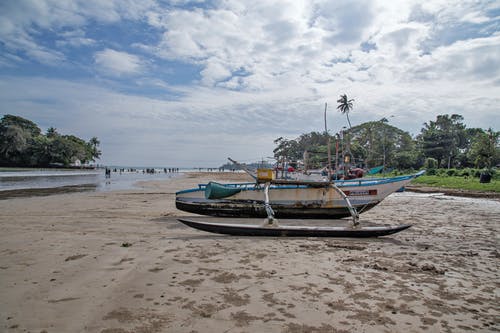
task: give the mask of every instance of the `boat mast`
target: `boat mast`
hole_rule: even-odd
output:
[[[335,171],[337,175],[338,169],[339,152],[339,136],[337,133],[335,137],[336,139],[336,143],[335,141],[336,146],[335,163]]]
[[[328,133],[327,124],[326,112],[327,110],[327,103],[325,102],[324,120],[325,128],[325,133],[327,137],[328,161],[328,181],[331,182],[332,180],[332,174],[331,155],[331,148],[330,137]]]
[[[307,150],[305,150],[303,154],[304,166],[304,173],[307,174],[308,168],[308,157],[309,155]]]

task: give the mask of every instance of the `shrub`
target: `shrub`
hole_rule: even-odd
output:
[[[458,175],[457,170],[455,169],[449,169],[447,170],[446,171],[446,175],[452,177],[450,176],[454,176]]]
[[[437,169],[436,174],[437,175],[443,177],[447,175],[447,169]]]
[[[424,164],[424,168],[427,169],[436,169],[438,167],[438,163],[436,159],[432,158],[426,158]]]
[[[427,170],[426,169],[426,174],[430,176],[433,176],[437,174],[437,170],[435,168],[431,168]]]
[[[481,173],[487,173],[491,175],[492,179],[497,179],[499,175],[498,174],[497,170],[495,168],[492,168],[488,169],[483,169],[482,168]]]
[[[470,169],[464,169],[457,175],[464,177],[469,177],[471,176],[471,172]]]

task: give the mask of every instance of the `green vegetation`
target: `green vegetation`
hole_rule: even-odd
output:
[[[435,175],[431,176],[427,175],[422,175],[424,176],[419,177],[412,182],[414,184],[420,184],[429,186],[433,187],[437,187],[455,189],[460,189],[474,191],[487,191],[496,192],[500,193],[500,180],[496,179],[492,179],[490,183],[480,183],[479,178],[473,177],[445,176],[439,176]]]
[[[436,120],[425,123],[420,133],[416,137],[412,137],[409,133],[388,124],[388,120],[384,118],[378,121],[367,122],[342,131],[334,135],[328,133],[310,132],[292,140],[281,137],[273,141],[277,146],[274,151],[275,158],[279,161],[295,162],[307,160],[308,168],[318,168],[326,165],[328,149],[327,145],[328,139],[332,142],[330,155],[335,156],[336,144],[340,151],[350,151],[354,157],[353,164],[365,168],[372,168],[378,166],[384,166],[386,170],[401,170],[426,168],[431,175],[434,170],[457,168],[455,169],[473,168],[489,170],[500,164],[500,151],[499,142],[500,132],[478,128],[466,128],[461,115],[438,115]],[[350,100],[341,100],[342,104],[353,102]],[[342,157],[339,156],[339,165]]]
[[[41,167],[62,166],[66,167],[78,161],[83,164],[93,161],[102,154],[98,147],[100,143],[96,137],[92,138],[87,142],[73,135],[61,135],[56,129],[52,127],[48,129],[46,134],[43,134],[38,126],[31,121],[18,116],[8,115],[4,115],[0,121],[0,166],[9,167]]]
[[[450,168],[452,160],[456,159],[459,154],[461,149],[467,148],[467,144],[465,126],[462,122],[464,117],[456,114],[450,115],[439,115],[436,120],[425,123],[420,135],[418,137],[422,152],[427,157],[434,158],[437,162],[437,166],[446,166]]]
[[[340,151],[336,165],[342,165],[342,151],[351,153],[353,157],[350,165],[367,169],[382,166],[386,176],[397,175],[413,170],[426,169],[427,173],[413,181],[417,184],[424,184],[428,186],[467,190],[500,192],[500,178],[496,168],[500,163],[500,149],[499,144],[500,132],[478,128],[466,128],[461,115],[455,114],[438,115],[435,121],[426,122],[416,138],[404,131],[388,124],[388,120],[384,118],[378,121],[368,122],[352,127],[348,116],[353,100],[349,100],[346,95],[341,95],[337,109],[348,117],[349,128],[331,136],[325,129],[324,133],[314,132],[303,134],[295,140],[289,140],[282,137],[275,140],[276,147],[274,151],[275,158],[283,164],[307,164],[307,168],[314,169],[323,167],[327,164],[328,140],[335,143],[331,147],[331,156],[336,156],[336,145]],[[491,176],[491,183],[480,183],[481,174]]]

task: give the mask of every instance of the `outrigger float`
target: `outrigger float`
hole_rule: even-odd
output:
[[[363,238],[384,236],[396,233],[411,227],[410,223],[394,226],[373,226],[350,228],[352,227],[327,227],[305,226],[275,226],[257,225],[237,224],[215,223],[189,220],[187,219],[177,219],[182,223],[190,227],[200,230],[214,233],[225,234],[240,236],[259,236],[282,237],[340,237]]]
[[[179,218],[179,221],[193,228],[209,232],[242,236],[331,237],[374,237],[390,235],[408,228],[412,225],[406,224],[391,226],[361,226],[359,222],[359,214],[373,208],[389,195],[397,191],[425,172],[424,171],[411,175],[388,178],[380,178],[331,181],[304,181],[280,179],[271,179],[269,170],[263,177],[258,170],[257,176],[250,173],[255,179],[256,183],[222,184],[216,183],[200,184],[198,188],[185,190],[176,193],[176,207],[181,210],[202,215],[226,217],[265,218],[264,223],[259,225],[230,224],[203,222]],[[352,217],[352,225],[344,227],[281,226],[276,218],[309,219],[338,219]]]

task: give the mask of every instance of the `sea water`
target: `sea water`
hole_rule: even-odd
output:
[[[155,169],[155,173],[147,173],[145,169],[139,169],[132,171],[121,171],[112,172],[110,177],[106,178],[104,169],[88,170],[68,170],[46,169],[14,169],[16,170],[0,171],[0,191],[15,190],[56,188],[68,186],[84,186],[87,188],[93,188],[97,191],[124,190],[133,188],[137,182],[141,181],[160,180],[166,180],[179,175],[179,173],[174,173],[166,172],[162,169]]]

